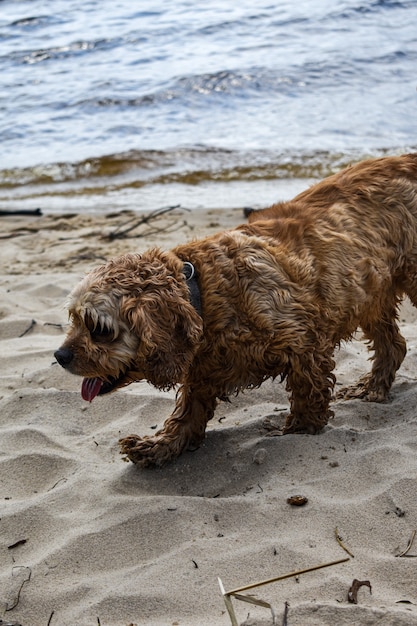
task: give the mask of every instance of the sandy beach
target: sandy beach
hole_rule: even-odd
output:
[[[32,626],[226,626],[232,624],[218,582],[219,576],[226,591],[267,579],[343,559],[347,561],[242,592],[271,604],[278,626],[404,626],[417,625],[416,566],[417,540],[403,557],[417,527],[417,311],[406,301],[400,312],[400,325],[409,350],[394,384],[389,404],[375,404],[354,400],[334,402],[335,417],[320,434],[268,437],[264,425],[266,418],[280,424],[289,405],[284,386],[275,380],[219,405],[203,446],[160,469],[139,469],[119,455],[118,439],[131,433],[152,434],[173,409],[174,392],[162,393],[142,382],[87,404],[80,396],[81,380],[63,371],[52,356],[62,342],[67,322],[65,297],[86,271],[114,255],[158,245],[165,248],[242,223],[242,209],[186,212],[178,209],[139,226],[140,214],[127,211],[106,215],[0,216],[0,622]],[[337,352],[337,385],[352,383],[369,368],[367,348],[359,337]],[[238,624],[265,626],[273,624],[272,610],[231,598]],[[356,604],[347,600],[354,579],[370,583],[359,587]],[[292,506],[287,500],[297,494],[309,500],[304,506]]]

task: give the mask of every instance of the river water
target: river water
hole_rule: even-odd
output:
[[[133,209],[147,210],[178,203],[191,208],[262,206],[295,194],[315,180],[353,161],[372,156],[417,150],[417,0],[257,0],[152,0],[0,0],[0,208],[39,208],[54,212]]]

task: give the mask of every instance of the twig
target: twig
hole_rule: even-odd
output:
[[[31,577],[31,569],[28,567],[24,568],[27,569],[29,573],[28,577],[22,581],[17,593],[16,599],[13,605],[9,607],[7,603],[7,605],[5,611],[10,611],[14,609],[18,604],[20,600],[20,595],[23,587],[25,583],[30,581]],[[25,567],[23,566],[16,566],[19,567]]]
[[[403,557],[407,555],[411,548],[413,544],[416,534],[416,530],[414,530],[410,538],[406,548],[404,551],[397,555],[395,556],[402,557]]]
[[[48,492],[53,490],[59,483],[63,482],[67,482],[67,478],[66,477],[62,477],[55,483],[54,484],[49,490],[48,488]]]
[[[32,330],[36,324],[37,322],[33,318],[30,324],[26,329],[26,330],[22,332],[19,336],[19,338],[23,337],[24,336]]]
[[[286,600],[285,605],[283,619],[282,626],[288,626],[288,618],[289,604]]]
[[[134,220],[133,225],[131,219],[123,225],[118,227],[112,232],[107,235],[107,238],[111,241],[118,238],[124,238],[129,233],[133,230],[142,225],[150,222],[154,219],[175,209],[180,207],[180,205],[175,205],[159,209],[158,209],[146,215],[141,216],[138,220]]]
[[[353,558],[354,558],[354,556],[350,550],[345,546],[338,532],[338,528],[336,526],[335,531],[335,536],[337,541],[342,548],[347,554]]]
[[[53,616],[55,611],[53,610],[51,613],[47,623],[47,626],[51,626],[50,625],[52,621]]]
[[[157,234],[162,233],[172,233],[178,230],[182,227],[186,225],[185,221],[180,224],[176,221],[170,223],[164,227],[160,228],[153,226],[153,228],[149,228],[146,232],[136,235],[137,237],[148,236]]]

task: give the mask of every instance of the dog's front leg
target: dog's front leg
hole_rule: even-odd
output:
[[[307,433],[314,434],[320,431],[334,414],[329,406],[335,381],[335,377],[332,371],[335,365],[333,358],[333,348],[329,347],[325,350],[297,355],[292,359],[287,380],[287,388],[291,393],[291,411],[287,418],[283,433]]]
[[[184,385],[178,391],[175,410],[165,422],[162,429],[156,432],[155,436],[143,436],[131,435],[120,440],[121,453],[126,455],[134,463],[143,467],[154,466],[159,466],[177,457],[186,449],[198,447],[204,438],[207,421],[212,418],[216,404],[216,397],[208,394],[201,389]]]

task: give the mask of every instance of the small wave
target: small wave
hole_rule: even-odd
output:
[[[248,98],[253,96],[258,97],[263,93],[270,96],[272,92],[275,97],[280,94],[291,92],[306,86],[306,68],[295,69],[294,75],[280,72],[273,72],[265,68],[251,68],[245,71],[241,71],[224,69],[214,73],[197,74],[177,77],[168,88],[145,94],[135,97],[123,98],[112,96],[106,97],[98,96],[69,104],[68,106],[74,107],[87,106],[108,108],[115,107],[120,108],[153,106],[173,101],[183,101],[188,106],[191,98],[213,96],[226,96]],[[330,72],[326,72],[326,68],[319,68],[318,73],[327,83]],[[314,79],[314,74],[309,78]]]
[[[87,52],[111,48],[116,46],[117,44],[114,40],[104,39],[93,41],[82,40],[73,42],[67,45],[53,48],[36,50],[24,54],[21,60],[23,63],[30,64],[38,63],[46,60],[78,55]]]
[[[16,20],[10,23],[9,27],[36,27],[42,24],[50,23],[50,17],[46,15],[42,15],[40,16],[29,16],[22,18]]]
[[[113,38],[111,39],[85,40],[74,41],[65,45],[47,48],[43,48],[28,50],[10,51],[6,56],[0,57],[1,60],[9,64],[16,64],[31,65],[51,60],[57,60],[65,58],[73,57],[90,52],[100,51],[114,48],[121,44],[118,39]]]
[[[378,82],[379,75],[376,69],[382,66],[380,81],[385,79],[385,66],[393,66],[393,72],[397,71],[396,61],[405,57],[410,65],[417,57],[417,53],[398,49],[383,55],[376,55],[372,58],[359,56],[343,60],[335,56],[317,61],[305,60],[302,64],[289,66],[284,70],[279,68],[273,69],[262,66],[249,67],[245,69],[224,69],[214,72],[178,76],[172,79],[169,86],[132,97],[122,97],[114,95],[97,95],[86,99],[60,104],[64,108],[97,107],[101,109],[118,108],[122,109],[161,106],[171,103],[188,107],[192,104],[207,106],[207,98],[211,98],[210,102],[224,98],[230,99],[235,107],[237,101],[265,98],[275,100],[281,96],[294,97],[303,95],[309,88],[314,86],[314,90],[322,89],[324,98],[326,91],[353,84],[360,74],[361,81],[366,74],[374,83]]]
[[[344,19],[354,17],[357,15],[371,15],[382,10],[399,9],[406,9],[413,6],[415,0],[375,0],[365,5],[363,2],[347,8],[343,8],[339,11],[334,11],[330,13],[328,17],[335,19]]]
[[[178,91],[186,92],[196,92],[201,94],[220,93],[230,93],[235,94],[239,92],[246,94],[251,91],[256,93],[267,92],[279,93],[281,91],[286,91],[294,86],[303,84],[303,81],[293,76],[279,72],[273,72],[266,68],[255,67],[244,71],[227,70],[227,69],[214,73],[209,73],[182,77],[178,79],[177,83]]]
[[[389,151],[381,150],[371,155],[362,152],[334,153],[319,151],[312,153],[290,153],[276,154],[265,151],[253,151],[245,152],[203,147],[185,147],[177,150],[159,151],[134,151],[91,158],[75,163],[55,163],[22,168],[4,169],[0,171],[0,189],[5,190],[28,186],[58,186],[64,183],[76,183],[80,188],[90,181],[92,185],[110,186],[112,189],[153,184],[169,184],[174,182],[189,185],[197,185],[203,182],[253,181],[281,179],[299,179],[322,178],[352,163],[371,156],[382,155]]]
[[[143,151],[96,157],[73,163],[58,163],[44,164],[30,167],[7,169],[0,170],[0,188],[10,188],[23,185],[34,185],[55,184],[83,179],[98,178],[112,178],[125,173],[134,168],[138,171],[142,169],[147,170],[157,165],[164,165],[164,153],[155,151]]]

